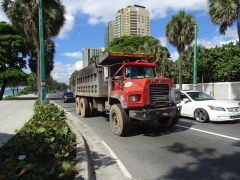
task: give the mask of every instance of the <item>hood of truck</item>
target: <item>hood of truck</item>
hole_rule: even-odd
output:
[[[167,78],[146,78],[142,79],[133,79],[125,80],[122,82],[121,95],[121,99],[123,102],[126,108],[132,109],[133,108],[140,108],[138,109],[148,106],[156,106],[156,107],[169,105],[171,93],[172,85],[171,80]],[[130,97],[136,95],[137,99],[137,102],[131,102]]]

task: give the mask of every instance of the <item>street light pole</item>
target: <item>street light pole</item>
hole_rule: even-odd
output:
[[[37,4],[38,4],[39,18],[39,34],[40,50],[40,68],[41,84],[41,89],[40,96],[42,105],[46,105],[46,87],[45,70],[44,53],[44,44],[43,31],[43,27],[42,10],[42,0],[36,0]]]
[[[197,90],[197,25],[194,25],[195,29],[195,32],[194,37],[195,35],[194,42],[194,68],[193,79],[194,77],[193,84],[193,90]]]

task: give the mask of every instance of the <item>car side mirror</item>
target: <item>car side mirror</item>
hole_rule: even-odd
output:
[[[191,101],[187,98],[183,98],[183,99],[184,102],[188,102]]]

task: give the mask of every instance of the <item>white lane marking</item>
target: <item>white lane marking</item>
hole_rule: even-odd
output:
[[[104,144],[105,146],[109,151],[110,153],[116,161],[120,169],[126,177],[132,178],[132,177],[125,167],[115,154],[102,139],[103,146]]]
[[[210,134],[217,136],[218,136],[230,139],[240,141],[240,139],[238,138],[233,137],[220,134],[214,133],[207,131],[202,130],[189,127],[176,124],[175,126],[178,126],[184,128],[193,130],[205,133]]]

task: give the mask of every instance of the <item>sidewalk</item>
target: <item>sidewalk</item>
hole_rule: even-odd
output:
[[[10,100],[4,100],[0,101],[0,147],[1,147],[10,139],[16,134],[14,130],[19,130],[23,127],[25,123],[29,121],[33,115],[34,111],[33,112],[34,104],[35,100],[36,102],[37,96],[38,95],[31,94],[27,94],[29,95],[25,95],[14,98]]]

